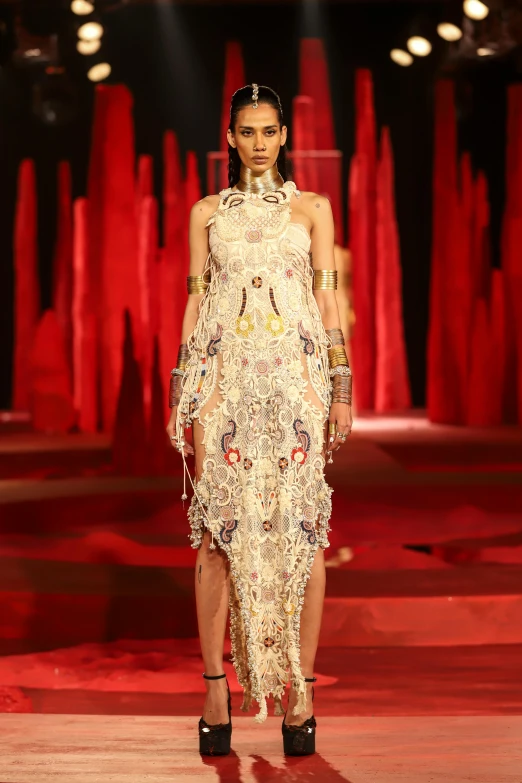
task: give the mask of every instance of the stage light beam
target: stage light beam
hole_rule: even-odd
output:
[[[410,66],[413,62],[413,58],[410,53],[404,50],[395,48],[391,50],[390,55],[392,61],[401,66],[405,67]]]
[[[414,55],[423,57],[429,55],[432,50],[432,46],[430,42],[425,38],[421,36],[413,36],[408,39],[407,43],[407,47],[410,53]]]
[[[95,65],[91,67],[87,73],[88,78],[92,81],[95,82],[103,81],[105,79],[110,75],[111,71],[111,66],[107,63],[102,62]]]
[[[457,26],[451,23],[444,22],[446,23],[440,23],[437,27],[437,31],[440,37],[449,42],[454,42],[460,40],[462,37],[462,30]]]
[[[93,4],[87,0],[73,0],[71,4],[71,10],[74,14],[82,16],[91,14],[94,10]]]
[[[96,53],[100,49],[101,45],[100,39],[96,39],[91,41],[79,40],[76,45],[78,52],[84,55],[90,55]]]
[[[102,37],[104,30],[103,26],[97,22],[88,22],[80,26],[78,30],[78,37],[83,40],[88,41],[98,40]]]
[[[464,12],[470,19],[478,21],[485,19],[489,13],[489,8],[483,3],[479,0],[464,0],[463,7]]]

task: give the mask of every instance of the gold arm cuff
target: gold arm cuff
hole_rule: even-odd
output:
[[[189,294],[200,294],[205,293],[208,287],[210,281],[206,275],[199,275],[195,276],[187,276],[187,289]]]
[[[333,290],[337,289],[337,281],[338,275],[337,270],[314,270],[313,289],[329,290]]]

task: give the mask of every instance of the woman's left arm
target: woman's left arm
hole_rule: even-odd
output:
[[[311,238],[311,257],[314,270],[335,270],[334,247],[334,224],[332,210],[329,200],[325,197],[310,193],[309,209],[308,213],[312,221]],[[327,451],[336,450],[345,440],[339,437],[339,432],[349,434],[352,426],[351,405],[344,402],[333,402],[330,409],[329,418],[330,425],[335,425],[335,434],[332,442],[332,433],[328,433]],[[314,288],[314,295],[317,302],[325,330],[341,330],[341,326],[335,290],[328,288]]]

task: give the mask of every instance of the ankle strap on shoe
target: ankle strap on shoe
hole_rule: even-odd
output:
[[[225,673],[218,675],[208,675],[204,673],[202,674],[203,678],[210,680],[215,680],[220,679],[226,677],[226,673]]]
[[[310,678],[304,678],[305,682],[316,682],[317,680],[317,678],[316,677],[312,677]]]

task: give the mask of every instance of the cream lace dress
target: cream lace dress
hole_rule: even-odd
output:
[[[331,398],[327,351],[328,340],[312,290],[311,241],[305,226],[291,221],[291,201],[301,195],[291,180],[279,189],[258,196],[227,189],[221,191],[218,209],[208,221],[211,282],[202,302],[197,324],[188,342],[190,353],[178,416],[178,438],[196,417],[204,428],[203,444],[196,443],[196,449],[204,448],[203,466],[189,510],[192,547],[199,548],[206,528],[213,534],[211,547],[220,546],[228,555],[231,576],[230,625],[233,663],[244,694],[242,710],[248,710],[254,698],[259,704],[258,723],[267,717],[267,696],[275,698],[275,714],[282,714],[281,697],[290,678],[298,692],[296,715],[306,708],[306,687],[300,666],[299,627],[305,587],[318,547],[327,548],[332,489],[325,483],[323,450],[324,430]]]

